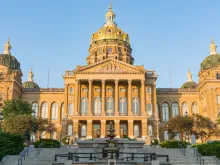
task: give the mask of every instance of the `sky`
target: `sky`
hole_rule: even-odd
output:
[[[64,82],[62,76],[66,70],[71,70],[75,69],[76,65],[86,65],[86,59],[90,42],[91,35],[102,27],[105,21],[105,14],[111,1],[116,17],[115,21],[121,29],[129,34],[133,51],[132,54],[135,59],[134,65],[144,65],[146,70],[155,70],[158,75],[157,84],[157,88],[179,88],[186,80],[186,75],[190,67],[194,82],[198,82],[198,73],[200,68],[200,64],[209,54],[209,46],[212,38],[218,47],[220,44],[220,12],[219,8],[220,4],[220,0],[214,0],[210,1],[204,0],[156,0],[152,1],[148,0],[66,0],[39,0],[35,1],[25,0],[9,0],[5,1],[1,0],[0,6],[1,10],[0,18],[1,22],[0,27],[0,53],[3,52],[3,48],[9,36],[10,37],[12,46],[12,55],[16,57],[20,63],[23,74],[22,82],[27,81],[29,70],[32,68],[34,73],[34,80],[41,88],[46,88],[48,84],[48,69],[50,65],[49,80],[49,87],[54,88],[64,88]]]

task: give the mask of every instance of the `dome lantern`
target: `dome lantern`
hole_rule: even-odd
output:
[[[10,44],[10,38],[8,38],[8,40],[4,46],[4,50],[3,54],[11,55],[11,50],[12,48]]]
[[[33,79],[34,75],[32,71],[32,67],[31,69],[28,76],[28,81],[34,82],[33,81]]]
[[[116,22],[115,24],[114,19],[116,16],[112,10],[112,6],[110,3],[108,11],[105,16],[106,18],[106,22],[104,26],[106,27],[107,26],[116,26]]]
[[[184,83],[181,87],[181,89],[196,89],[198,85],[198,84],[193,81],[192,79],[192,75],[190,71],[190,68],[188,71],[187,78],[187,82]]]
[[[192,77],[192,75],[189,68],[187,76],[187,82],[193,82]]]
[[[32,69],[31,69],[28,76],[28,81],[27,81],[22,84],[23,88],[27,88],[38,89],[40,88],[37,83],[35,83],[33,79],[34,75],[32,71]]]
[[[216,55],[217,54],[217,50],[216,52],[217,49],[217,46],[215,45],[214,40],[212,40],[209,48],[210,48],[210,55]]]

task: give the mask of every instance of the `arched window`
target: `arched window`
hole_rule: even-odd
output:
[[[126,98],[122,97],[121,99],[120,97],[120,102],[119,106],[120,114],[127,114],[127,105]]]
[[[140,108],[139,103],[139,99],[135,97],[134,99],[133,97],[132,104],[132,109],[134,114],[140,114]]]
[[[74,87],[70,87],[69,92],[71,94],[72,94],[74,89],[72,88]]]
[[[65,117],[64,114],[64,103],[62,103],[61,106],[61,119]]]
[[[52,111],[52,120],[57,120],[58,116],[58,105],[55,101],[52,105],[51,109]]]
[[[33,116],[37,117],[38,115],[38,102],[37,104],[36,102],[32,104],[32,105],[33,114],[32,112]]]
[[[73,115],[73,104],[71,103],[69,103],[68,108],[68,115]]]
[[[169,121],[169,107],[168,103],[163,103],[162,106],[162,117],[163,121]]]
[[[114,101],[112,97],[108,98],[107,99],[106,108],[107,112],[107,116],[113,116],[114,114]]]
[[[41,107],[41,114],[42,112],[41,117],[44,118],[48,118],[48,103],[46,102],[44,102]]]
[[[188,105],[185,101],[182,105],[182,110],[183,116],[189,115],[188,106]]]
[[[140,137],[140,126],[137,124],[135,124],[134,127],[134,137]]]
[[[179,115],[179,107],[178,103],[173,103],[172,106],[172,116],[175,117]]]
[[[199,109],[197,103],[195,101],[192,105],[192,113],[194,114],[198,114],[199,113]]]
[[[147,111],[148,115],[152,115],[152,107],[150,103],[148,103],[147,106]]]
[[[101,99],[98,97],[97,96],[94,100],[94,114],[96,115],[100,115],[101,113]]]
[[[81,137],[86,137],[87,135],[87,127],[84,123],[81,127]]]
[[[153,129],[152,125],[148,125],[148,134],[149,136],[153,136]]]
[[[88,102],[87,98],[83,97],[81,100],[81,114],[87,114],[88,110]]]
[[[67,132],[68,136],[72,136],[73,130],[72,131],[73,127],[72,125],[68,125]]]
[[[216,96],[217,102],[217,104],[220,104],[220,96]]]
[[[151,87],[147,87],[147,94],[151,94]]]

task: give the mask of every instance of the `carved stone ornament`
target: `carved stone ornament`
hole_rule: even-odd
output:
[[[108,64],[107,64],[96,70],[98,72],[121,72],[126,71],[119,66],[115,64],[110,63]]]

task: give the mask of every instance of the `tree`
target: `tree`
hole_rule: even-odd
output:
[[[12,114],[17,115],[31,114],[33,111],[31,107],[28,102],[24,101],[20,99],[13,99],[11,100],[6,100],[4,103],[3,110],[4,118],[6,118],[12,115]]]
[[[220,134],[220,131],[217,125],[217,123],[216,123],[207,117],[197,114],[195,116],[194,114],[193,121],[194,119],[194,124],[193,133],[194,133],[196,137],[201,139],[202,143],[206,142],[211,136],[216,136]]]
[[[193,119],[190,117],[183,117],[178,116],[174,118],[173,118],[169,121],[167,125],[168,129],[168,134],[169,132],[170,138],[171,138],[175,137],[178,133],[179,134],[182,141],[183,141],[184,137],[186,140],[187,135],[189,136],[191,134],[193,126]]]

